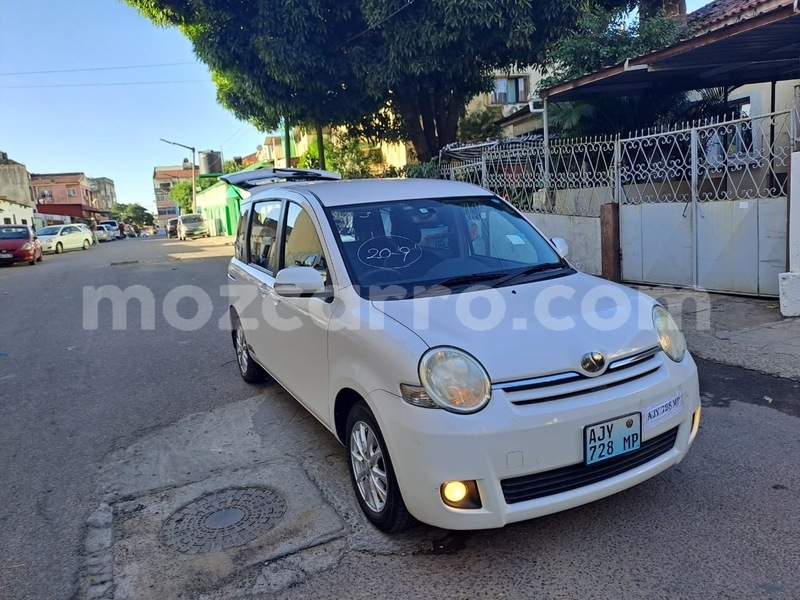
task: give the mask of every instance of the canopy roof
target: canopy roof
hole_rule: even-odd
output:
[[[797,0],[769,0],[760,2],[748,2],[752,17],[739,13],[729,19],[728,24],[705,32],[692,38],[663,49],[543,90],[541,96],[555,102],[602,96],[636,96],[651,92],[670,92],[794,79],[800,78],[800,11]]]

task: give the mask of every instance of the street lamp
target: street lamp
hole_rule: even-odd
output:
[[[194,147],[185,145],[160,138],[160,141],[170,144],[182,147],[192,151],[192,212],[196,214],[196,192],[195,169],[195,156],[196,150]]]

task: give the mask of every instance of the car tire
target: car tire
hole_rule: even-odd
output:
[[[88,239],[84,239],[84,241],[82,247],[83,250],[87,250],[90,248],[91,244],[91,243]]]
[[[349,457],[347,463],[351,481],[358,502],[369,521],[380,530],[391,533],[399,532],[413,525],[416,521],[408,511],[402,498],[389,454],[383,436],[371,411],[364,401],[359,401],[351,409],[347,419],[345,444]]]
[[[56,245],[55,250],[56,254],[64,253],[63,252],[63,246],[59,241]]]
[[[34,254],[34,259],[28,262],[29,265],[31,266],[35,266],[37,261],[37,260]]]
[[[246,383],[256,383],[263,382],[267,377],[266,371],[257,363],[253,359],[248,348],[244,329],[239,318],[235,316],[233,326],[233,341],[240,374]]]

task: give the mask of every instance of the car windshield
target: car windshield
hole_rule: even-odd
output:
[[[41,229],[37,231],[37,235],[40,236],[53,235],[57,235],[60,231],[61,227],[57,226],[49,226]]]
[[[29,235],[27,227],[4,227],[0,229],[0,239],[27,239]]]
[[[107,225],[110,227],[112,227],[116,225],[116,222],[114,221],[101,221],[100,225],[101,224],[103,225]]]
[[[525,219],[496,196],[466,198],[420,199],[327,208],[327,213],[345,260],[351,280],[362,297],[373,300],[388,300],[464,291],[473,286],[496,287],[568,274],[574,272],[569,266]]]
[[[181,218],[181,219],[184,224],[193,223],[202,223],[203,221],[203,217],[199,215],[187,215]]]

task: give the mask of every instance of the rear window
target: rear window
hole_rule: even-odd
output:
[[[29,237],[28,227],[4,227],[0,229],[0,239],[25,239]]]
[[[179,218],[184,224],[189,223],[202,223],[204,220],[201,215],[186,215]]]

